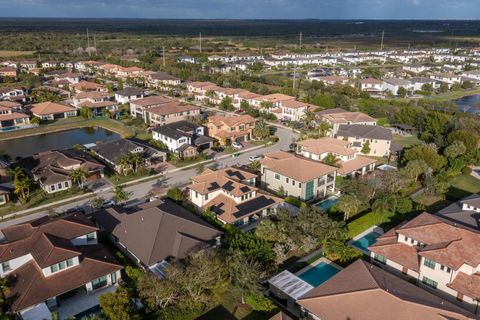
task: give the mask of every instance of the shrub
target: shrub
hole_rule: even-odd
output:
[[[145,274],[143,270],[141,268],[132,266],[128,265],[130,266],[126,266],[125,271],[125,272],[129,278],[130,278],[134,281],[137,282],[141,280]]]
[[[284,200],[285,202],[290,204],[299,208],[306,206],[306,204],[302,201],[296,198],[290,197],[286,197]]]
[[[247,304],[250,305],[251,308],[256,311],[271,311],[276,308],[272,301],[260,293],[256,293],[254,294],[248,294],[245,299]]]
[[[472,168],[470,167],[465,167],[462,169],[462,173],[465,175],[470,175],[472,172]]]

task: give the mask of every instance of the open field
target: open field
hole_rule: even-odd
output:
[[[5,58],[21,56],[31,55],[36,51],[18,51],[0,50],[0,58]]]

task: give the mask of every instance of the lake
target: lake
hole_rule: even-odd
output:
[[[17,157],[26,157],[44,151],[57,149],[58,150],[70,148],[76,144],[82,144],[93,143],[99,141],[108,141],[120,138],[120,135],[102,128],[80,128],[70,130],[43,134],[13,139],[4,141],[0,141],[0,152],[5,152],[14,159]]]
[[[474,95],[466,96],[461,98],[457,100],[455,100],[456,105],[459,107],[460,111],[469,113],[473,114],[478,113],[476,114],[480,113],[480,94],[476,94]]]

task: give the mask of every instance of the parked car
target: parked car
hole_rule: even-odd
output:
[[[102,209],[109,208],[117,204],[116,203],[112,198],[111,200],[107,200],[102,203],[101,207]]]
[[[261,155],[254,155],[249,157],[249,161],[252,162],[261,160],[263,156]]]
[[[239,150],[243,148],[243,145],[240,143],[235,141],[235,142],[232,143],[232,147],[235,149]]]

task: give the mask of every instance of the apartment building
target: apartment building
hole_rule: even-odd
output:
[[[295,154],[282,151],[267,153],[261,161],[261,184],[266,189],[281,193],[286,196],[292,196],[307,201],[317,198],[321,198],[335,191],[335,180],[338,168],[334,167],[315,161],[296,156]]]

